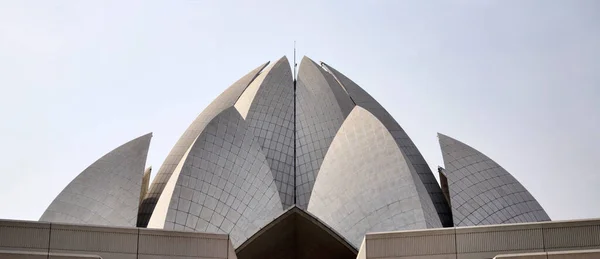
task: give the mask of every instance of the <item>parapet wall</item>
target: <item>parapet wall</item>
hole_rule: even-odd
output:
[[[41,222],[24,221],[0,220],[0,258],[92,258],[115,259],[151,259],[160,258],[169,259],[192,258],[236,258],[230,243],[228,235],[191,232],[167,231],[154,229],[134,228],[119,228],[99,226],[58,224]]]
[[[559,221],[546,222],[513,224],[435,229],[411,231],[405,231],[378,233],[370,233],[366,235],[364,243],[359,252],[362,258],[411,259],[488,259],[500,255],[532,253],[538,252],[548,255],[557,253],[544,253],[548,252],[600,249],[600,219],[593,219],[589,220]]]

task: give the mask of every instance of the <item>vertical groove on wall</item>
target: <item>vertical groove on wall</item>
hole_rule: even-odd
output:
[[[136,254],[136,258],[139,258],[139,254],[140,238],[140,230],[138,227],[137,232],[137,241]]]
[[[455,258],[458,258],[458,249],[457,236],[456,227],[453,227],[454,232],[455,252]]]
[[[51,242],[51,238],[52,224],[49,224],[49,233],[48,244],[47,255],[47,259],[49,259],[50,249]]]
[[[542,244],[543,250],[544,252],[548,251],[546,249],[546,242],[545,238],[546,232],[544,227],[542,226],[541,230],[542,232]]]

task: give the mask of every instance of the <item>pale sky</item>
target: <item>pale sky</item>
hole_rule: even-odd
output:
[[[600,1],[507,0],[503,1],[466,0],[442,1],[241,1],[14,1],[5,0],[0,3],[0,171],[3,186],[0,190],[0,218],[37,220],[58,193],[85,168],[106,153],[125,142],[149,132],[154,132],[147,163],[157,171],[172,146],[195,117],[225,88],[261,63],[287,55],[291,61],[293,41],[297,40],[299,60],[303,55],[326,62],[359,84],[386,108],[413,139],[432,169],[444,164],[435,133],[441,132],[466,143],[488,155],[511,173],[533,194],[554,220],[600,217],[600,64]]]

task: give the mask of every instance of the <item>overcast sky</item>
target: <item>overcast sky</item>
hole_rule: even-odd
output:
[[[299,58],[303,55],[326,62],[358,83],[385,107],[408,133],[433,170],[443,163],[435,133],[441,132],[464,142],[488,155],[515,176],[537,199],[553,219],[600,218],[600,1],[459,0],[455,1],[242,1],[238,3],[219,1],[0,1],[0,150],[0,218],[37,220],[58,193],[85,168],[113,148],[148,132],[154,132],[147,164],[157,170],[175,142],[197,115],[225,88],[259,64],[286,55],[291,61],[293,41],[297,40]]]

